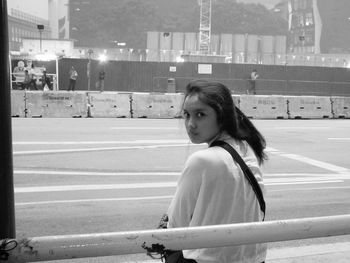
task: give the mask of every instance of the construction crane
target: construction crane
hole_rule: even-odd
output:
[[[200,17],[199,38],[199,52],[200,54],[204,54],[206,55],[210,53],[210,49],[211,29],[211,0],[198,0],[198,4],[200,5]]]

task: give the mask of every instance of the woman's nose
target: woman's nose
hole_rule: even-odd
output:
[[[193,117],[192,119],[191,116],[188,120],[188,127],[193,128],[197,127],[196,126],[196,123]]]

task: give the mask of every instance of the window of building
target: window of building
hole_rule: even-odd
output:
[[[14,37],[15,35],[15,40],[14,41],[18,42],[18,29],[19,28],[15,27],[15,32]]]
[[[311,13],[306,13],[305,18],[305,24],[306,26],[310,26],[314,24],[313,21],[313,14]]]
[[[300,8],[302,9],[306,9],[307,7],[307,0],[300,0]]]
[[[298,19],[298,23],[300,27],[304,27],[304,18],[303,14],[299,14]]]
[[[308,9],[312,9],[313,5],[313,0],[307,0],[306,5],[307,5],[306,8]]]
[[[294,10],[298,10],[299,8],[299,0],[294,0],[293,3]]]
[[[15,41],[15,32],[14,27],[11,27],[11,37],[12,41]]]

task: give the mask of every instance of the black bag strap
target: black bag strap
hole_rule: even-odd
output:
[[[259,185],[255,177],[252,172],[241,157],[233,147],[227,143],[223,141],[214,141],[210,146],[210,147],[217,146],[221,147],[228,151],[231,155],[233,159],[237,162],[245,175],[246,179],[248,180],[252,187],[254,192],[255,192],[257,198],[260,205],[261,210],[263,213],[263,222],[265,218],[266,205],[264,199],[263,194]]]

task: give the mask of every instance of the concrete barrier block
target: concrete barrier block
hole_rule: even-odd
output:
[[[184,95],[180,93],[167,93],[163,94],[153,93],[132,93],[132,114],[133,118],[177,118],[181,116],[181,109],[183,101]]]
[[[287,109],[287,103],[286,99],[282,96],[276,96],[254,95],[241,95],[240,98],[239,107],[244,114],[249,118],[268,119],[281,119],[288,118]]]
[[[79,92],[57,91],[53,92],[53,91],[48,92],[38,91],[26,91],[26,101],[27,117],[55,117],[59,118],[82,117],[87,117],[87,96],[86,92]]]
[[[88,92],[89,112],[89,117],[99,118],[127,118],[131,117],[130,110],[130,105],[131,93],[102,92]]]
[[[12,91],[11,92],[11,116],[14,117],[25,117],[26,106],[25,95],[25,91],[22,91],[14,90]]]
[[[286,96],[288,103],[288,110],[289,118],[312,118],[316,119],[319,118],[331,118],[332,116],[331,102],[330,97],[305,96]]]
[[[331,97],[331,101],[333,117],[336,118],[350,118],[350,97]]]

